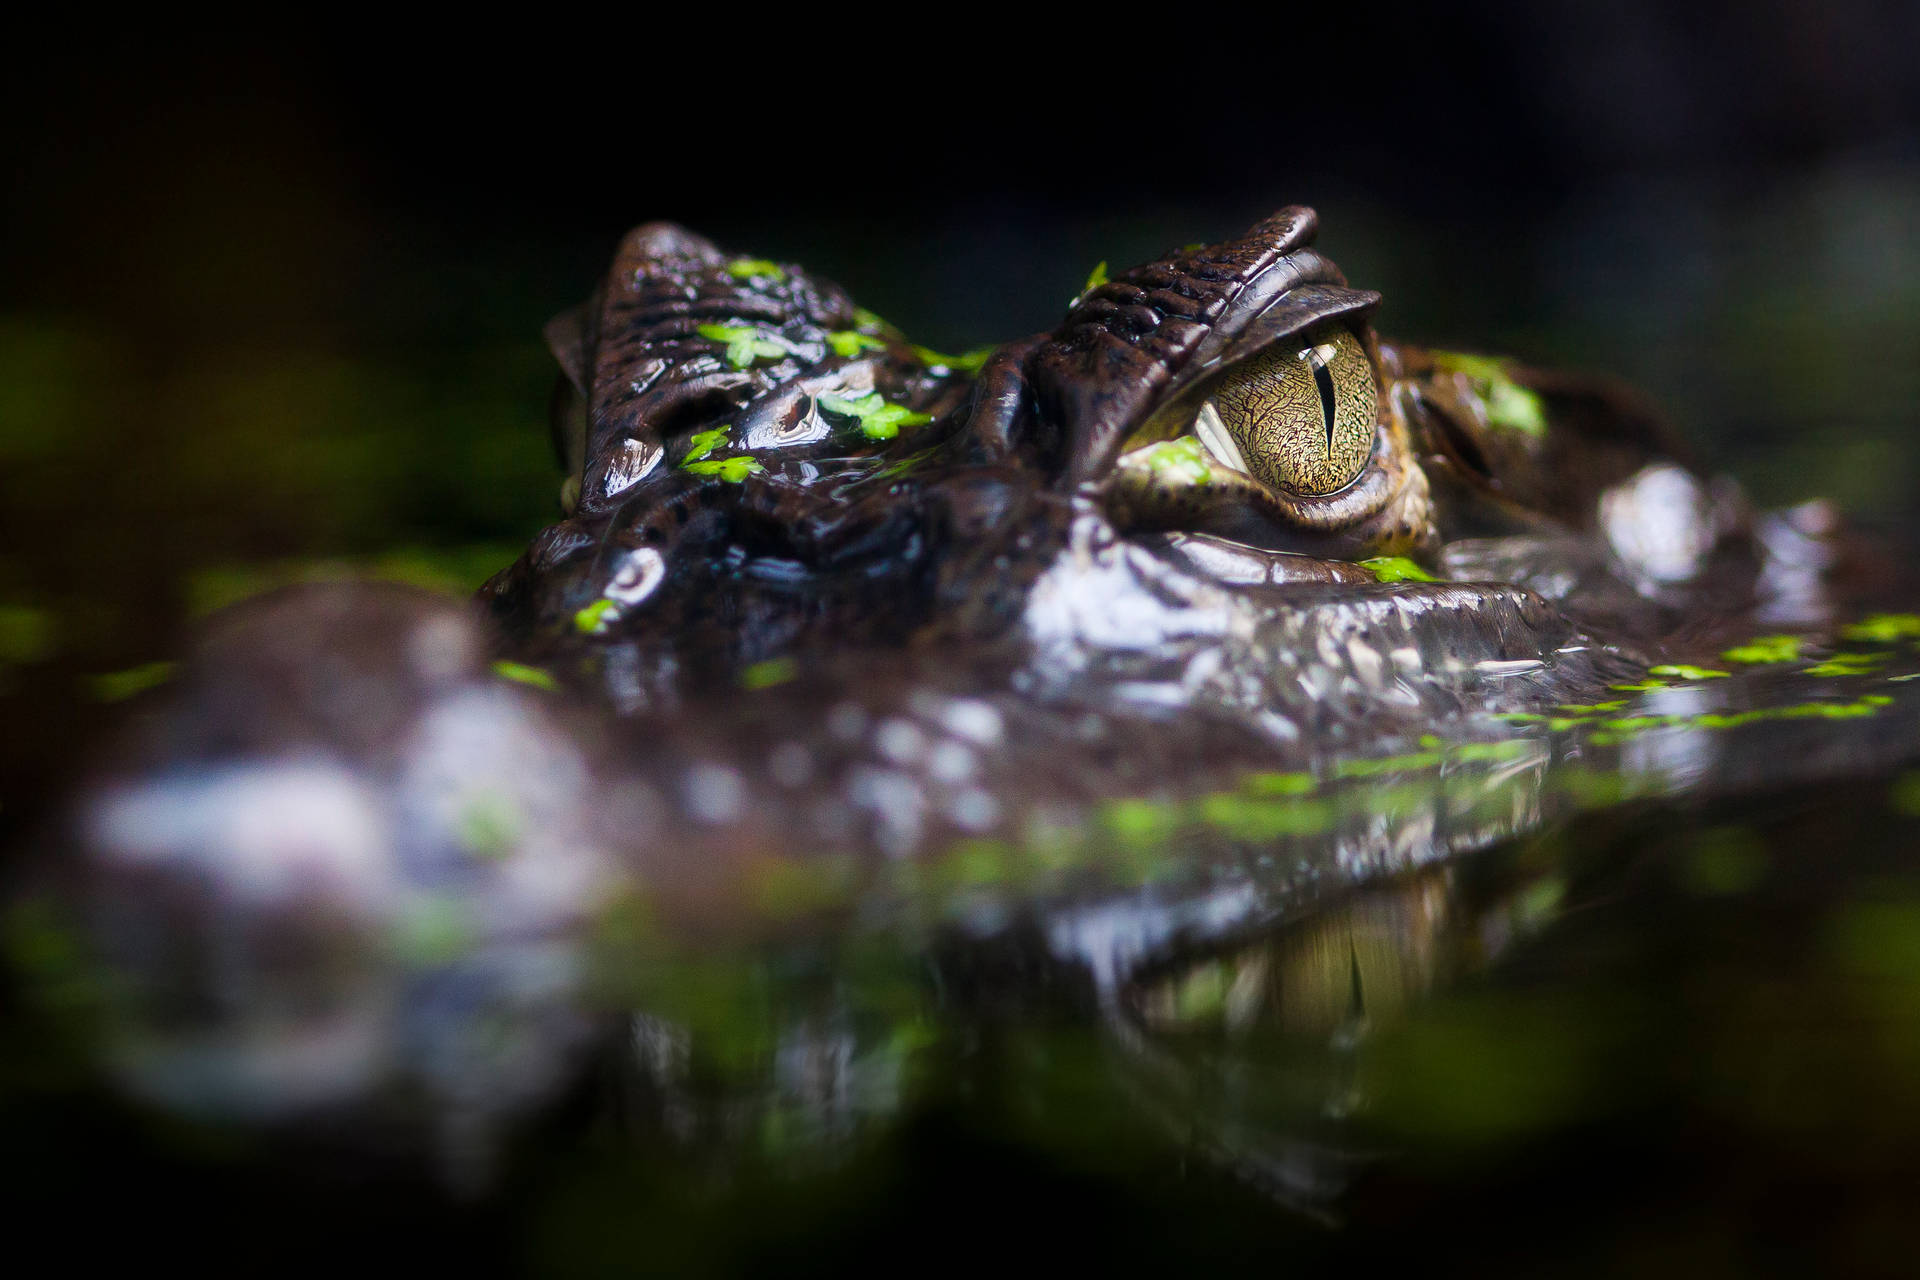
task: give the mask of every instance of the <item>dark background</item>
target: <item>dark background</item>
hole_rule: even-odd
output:
[[[164,654],[182,618],[317,560],[470,588],[555,512],[557,484],[542,426],[551,373],[539,325],[589,291],[623,228],[655,217],[682,220],[738,251],[812,265],[930,346],[960,348],[1049,326],[1098,260],[1123,266],[1178,243],[1230,234],[1285,202],[1318,206],[1324,246],[1357,283],[1384,291],[1388,334],[1618,371],[1653,390],[1708,456],[1770,502],[1830,494],[1866,522],[1912,526],[1920,367],[1920,6],[1759,1],[1687,5],[1631,0],[1601,5],[1278,7],[1230,19],[1180,7],[1146,10],[827,9],[775,20],[747,10],[533,11],[403,32],[399,15],[247,33],[135,32],[116,26],[21,37],[5,80],[0,145],[10,183],[0,250],[0,521],[0,668],[53,654],[83,672]]]

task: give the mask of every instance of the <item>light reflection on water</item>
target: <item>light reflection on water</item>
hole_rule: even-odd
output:
[[[1124,1146],[1135,1174],[1160,1159],[1305,1222],[1366,1224],[1388,1186],[1444,1206],[1521,1151],[1561,1172],[1580,1166],[1591,1126],[1620,1123],[1653,1152],[1671,1137],[1634,1117],[1676,1107],[1764,1165],[1780,1141],[1844,1178],[1875,1122],[1919,1136],[1920,880],[1906,863],[1920,815],[1920,775],[1897,773],[1920,741],[1915,642],[1891,624],[1881,642],[1855,637],[1837,675],[1827,648],[1720,676],[1673,675],[1593,709],[1475,718],[1458,735],[1241,779],[1185,801],[1130,800],[1074,837],[1053,831],[1039,872],[1019,848],[976,841],[871,875],[834,860],[779,867],[767,916],[736,909],[723,927],[678,928],[670,905],[596,854],[605,831],[576,823],[600,780],[547,726],[540,691],[499,681],[451,735],[427,733],[398,808],[408,840],[390,848],[340,816],[396,802],[316,763],[174,777],[107,794],[91,838],[111,874],[77,924],[56,895],[17,902],[7,928],[13,964],[34,1004],[27,1032],[94,1065],[51,1086],[14,1083],[10,1110],[40,1096],[82,1114],[101,1103],[78,1082],[98,1077],[207,1131],[423,1168],[444,1191],[547,1215],[562,1185],[526,1174],[607,1154],[700,1187],[701,1204],[758,1203],[912,1160],[941,1160],[917,1135],[927,1116],[954,1112],[1071,1182]],[[318,822],[246,824],[247,812],[292,813],[330,787],[356,797]],[[1858,1097],[1835,1096],[1818,1081],[1832,1069],[1863,1081]],[[246,804],[204,805],[208,788],[238,789]],[[475,818],[469,796],[511,799]],[[1138,1194],[1115,1172],[1106,1193]]]

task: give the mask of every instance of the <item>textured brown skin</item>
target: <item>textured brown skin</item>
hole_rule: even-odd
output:
[[[1642,393],[1616,379],[1505,363],[1514,381],[1540,395],[1553,428],[1542,437],[1490,426],[1469,377],[1439,368],[1431,351],[1406,345],[1381,343],[1381,363],[1393,389],[1396,412],[1405,417],[1423,468],[1453,499],[1441,506],[1444,514],[1501,517],[1518,528],[1546,519],[1579,531],[1591,528],[1599,495],[1658,456],[1690,464],[1690,452]]]
[[[1121,273],[1078,299],[1055,331],[1003,346],[976,374],[924,363],[898,332],[870,327],[872,348],[840,356],[828,340],[857,326],[857,310],[841,289],[784,263],[779,278],[739,279],[718,247],[682,229],[656,223],[629,233],[601,290],[575,320],[555,326],[562,361],[586,403],[586,433],[577,507],[486,592],[515,653],[564,671],[594,669],[616,649],[655,706],[689,678],[702,683],[768,658],[903,644],[980,645],[1017,616],[1027,586],[1063,549],[1074,512],[1090,502],[1121,529],[1201,531],[1336,563],[1378,554],[1427,555],[1447,523],[1471,508],[1585,525],[1573,508],[1649,457],[1655,433],[1576,382],[1549,394],[1579,440],[1561,441],[1558,419],[1545,456],[1499,454],[1491,440],[1468,469],[1473,416],[1417,350],[1379,344],[1368,321],[1379,295],[1350,289],[1336,266],[1311,247],[1318,219],[1294,206],[1219,244],[1180,251]],[[1380,380],[1372,454],[1357,480],[1328,495],[1289,493],[1221,466],[1201,488],[1146,484],[1116,461],[1125,449],[1187,430],[1202,394],[1270,344],[1331,322],[1347,327],[1366,349]],[[766,469],[734,484],[679,468],[691,434],[726,424],[733,440],[782,437],[820,396],[874,394],[935,419],[889,440],[836,438],[755,453]],[[645,607],[591,636],[571,624],[639,554],[658,554],[667,570]],[[698,325],[757,326],[782,353],[737,369]],[[1428,469],[1448,485],[1449,510],[1435,500]]]
[[[1286,207],[1231,241],[1174,254],[1123,273],[1079,298],[1059,328],[1024,361],[1038,414],[1058,424],[1066,446],[1065,479],[1077,483],[1102,476],[1123,443],[1159,405],[1244,342],[1264,306],[1303,284],[1346,285],[1336,266],[1308,248],[1317,231],[1317,217],[1310,208]],[[1362,295],[1362,306],[1377,302],[1379,295]]]

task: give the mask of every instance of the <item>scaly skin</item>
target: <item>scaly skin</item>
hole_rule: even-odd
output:
[[[596,298],[549,329],[566,374],[557,419],[570,510],[468,607],[426,593],[364,585],[290,590],[229,611],[77,792],[56,880],[110,962],[150,1001],[118,1024],[133,1087],[185,1105],[218,1105],[276,1078],[254,1112],[422,1089],[474,1125],[533,1103],[567,1070],[584,1032],[570,1005],[588,939],[638,896],[663,934],[762,933],[816,912],[815,937],[893,904],[917,921],[953,908],[975,933],[1027,911],[1051,963],[1086,973],[1104,1002],[1147,959],[1258,928],[1363,882],[1489,844],[1623,789],[1566,767],[1600,759],[1628,778],[1633,736],[1652,722],[1677,735],[1678,784],[1707,790],[1843,769],[1911,740],[1914,709],[1873,691],[1800,708],[1685,691],[1689,716],[1628,705],[1655,662],[1701,660],[1759,630],[1830,629],[1838,543],[1812,510],[1757,518],[1733,488],[1690,471],[1634,396],[1597,381],[1379,341],[1369,322],[1377,303],[1312,249],[1313,213],[1289,208],[1223,245],[1184,250],[1090,289],[1056,329],[977,358],[937,357],[797,267],[731,257],[691,232],[655,224],[629,234]],[[1373,454],[1354,483],[1332,494],[1294,495],[1263,487],[1189,435],[1200,401],[1248,357],[1326,323],[1350,326],[1379,385]],[[539,1049],[505,1065],[472,1059],[493,1113],[467,1115],[475,1081],[396,1047],[423,975],[462,975]],[[301,1001],[364,1011],[370,1049],[289,1090],[276,1036],[220,1038],[278,1010],[279,983]],[[211,1009],[173,1017],[179,955],[221,957]],[[1722,751],[1716,732],[1759,718],[1794,723],[1792,752]],[[1568,757],[1553,734],[1592,732]]]

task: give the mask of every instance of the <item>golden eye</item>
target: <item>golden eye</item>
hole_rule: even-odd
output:
[[[1200,412],[1198,432],[1218,454],[1230,451],[1226,442],[1217,440],[1217,429],[1223,429],[1240,456],[1227,461],[1242,462],[1251,475],[1269,485],[1302,495],[1323,496],[1345,489],[1363,472],[1372,454],[1376,433],[1377,384],[1367,351],[1349,328],[1334,324],[1259,352],[1225,374]]]

